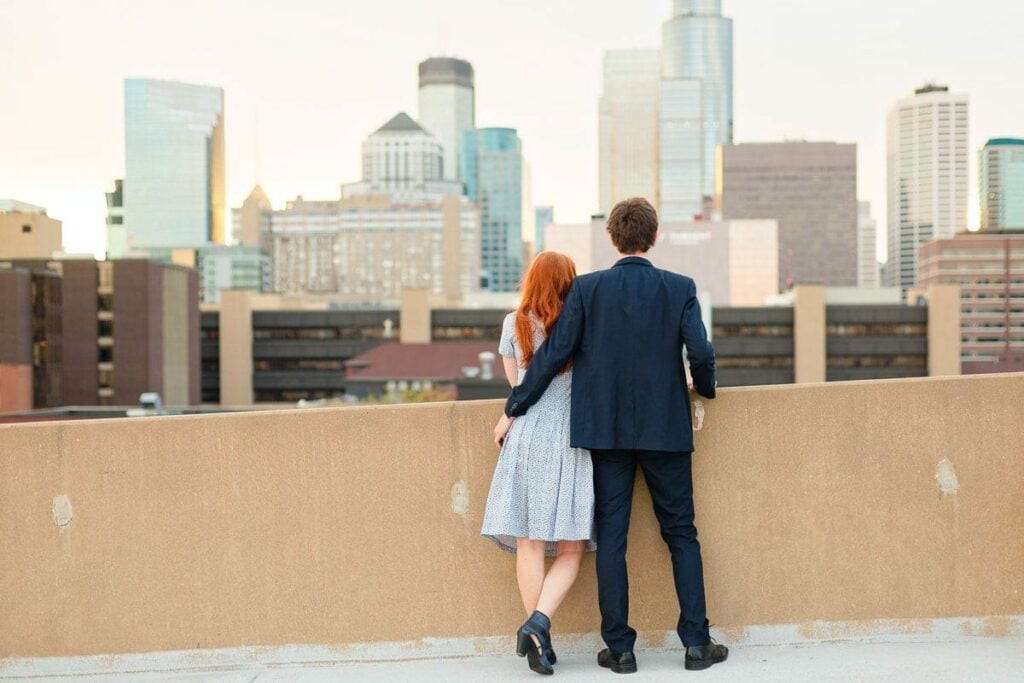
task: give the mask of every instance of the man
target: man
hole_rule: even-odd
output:
[[[687,349],[695,391],[706,398],[715,398],[715,355],[701,318],[693,279],[654,268],[643,256],[656,242],[658,222],[654,208],[642,197],[619,202],[609,215],[607,229],[622,258],[612,268],[578,277],[569,291],[560,317],[546,342],[537,349],[522,383],[513,389],[494,433],[501,440],[515,417],[526,413],[571,358],[573,362],[570,446],[591,450],[594,473],[598,587],[602,637],[608,647],[598,655],[598,664],[623,674],[638,670],[633,650],[637,632],[628,625],[628,581],[625,557],[636,466],[644,473],[663,538],[670,548],[680,612],[677,631],[686,649],[685,669],[705,669],[728,658],[728,648],[710,641],[706,611],[701,554],[695,527],[691,467],[693,444],[689,397],[683,364],[683,347]]]

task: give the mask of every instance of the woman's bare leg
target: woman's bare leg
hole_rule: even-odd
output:
[[[544,578],[542,587],[536,605],[536,609],[550,618],[557,610],[572,586],[577,577],[586,545],[586,541],[558,541],[558,554]]]
[[[522,538],[518,538],[516,556],[516,575],[523,605],[527,616],[531,615],[537,608],[538,602],[545,579],[545,542]]]

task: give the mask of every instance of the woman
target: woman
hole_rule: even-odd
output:
[[[574,583],[585,550],[593,550],[592,533],[594,500],[590,452],[569,447],[572,368],[567,366],[525,416],[514,421],[502,444],[486,507],[482,535],[494,541],[501,549],[515,553],[518,585],[526,615],[531,615],[517,633],[517,654],[528,657],[531,670],[550,675],[557,659],[550,643],[550,619]],[[555,252],[542,252],[534,259],[523,281],[520,307],[505,318],[499,348],[510,385],[515,386],[522,379],[535,352],[555,325],[576,272],[571,258]],[[556,557],[545,575],[545,556]]]

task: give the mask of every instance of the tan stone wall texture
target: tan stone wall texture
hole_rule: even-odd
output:
[[[478,536],[496,453],[490,440],[500,401],[475,402],[0,426],[0,656],[51,656],[290,644],[336,644],[512,634],[523,618],[515,586],[514,559]],[[877,619],[909,619],[1024,614],[1024,495],[1024,452],[1018,430],[1024,419],[1024,374],[721,390],[718,400],[697,402],[696,494],[711,621],[738,634],[746,625]],[[643,485],[638,483],[629,552],[633,625],[644,631],[672,630],[677,617],[668,559]],[[559,634],[598,631],[593,555],[554,622]]]

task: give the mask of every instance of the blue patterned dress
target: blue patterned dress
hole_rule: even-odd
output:
[[[592,539],[594,500],[591,457],[588,450],[569,447],[572,370],[555,377],[537,403],[524,415],[513,422],[500,451],[485,510],[482,535],[492,540],[502,549],[515,553],[517,537],[548,541],[546,555],[554,556],[558,540],[588,540],[588,550],[596,549]],[[515,312],[504,319],[499,351],[502,356],[515,359],[519,369],[517,383],[521,382],[528,370],[521,367],[522,352],[515,337]],[[536,349],[545,340],[543,326],[535,320],[533,341]]]

